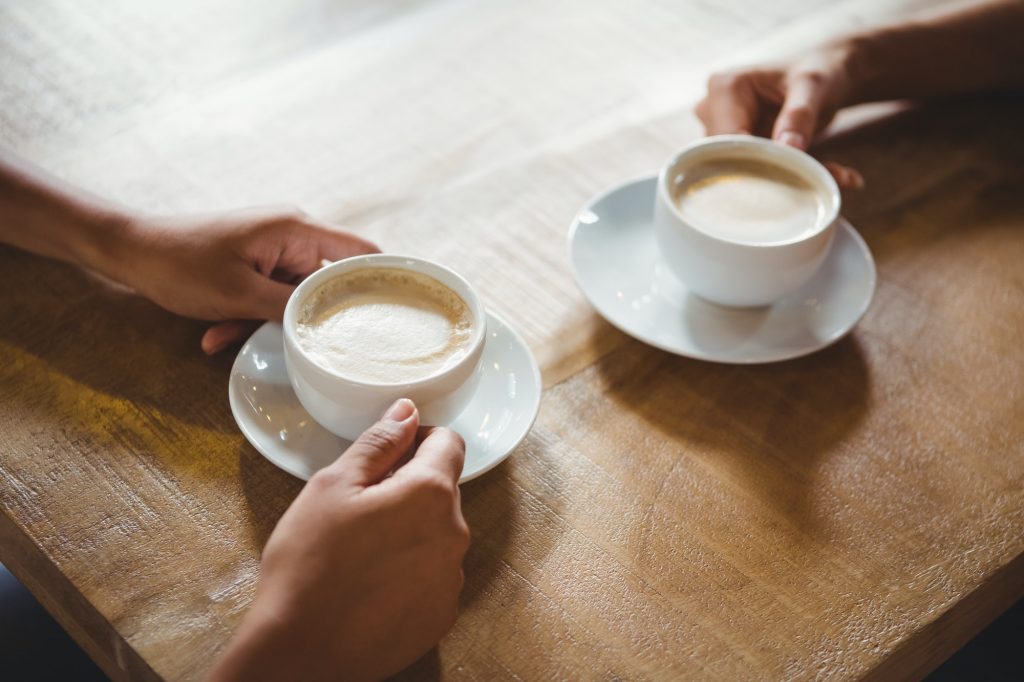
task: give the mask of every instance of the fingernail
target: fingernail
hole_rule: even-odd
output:
[[[804,135],[796,131],[790,130],[786,130],[779,134],[778,141],[783,144],[803,150],[806,145],[806,141]]]
[[[866,185],[865,181],[862,175],[857,171],[853,169],[848,169],[851,183],[852,187],[859,190],[863,189]]]
[[[415,404],[410,400],[403,398],[392,404],[384,414],[382,419],[395,422],[403,422],[412,416],[415,410]]]

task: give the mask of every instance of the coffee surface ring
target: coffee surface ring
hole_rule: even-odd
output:
[[[472,315],[466,303],[452,290],[437,280],[424,274],[391,268],[369,268],[349,272],[327,281],[310,294],[302,306],[296,325],[296,337],[302,350],[320,367],[347,378],[368,383],[398,383],[423,379],[452,366],[467,354],[472,340],[473,328]]]

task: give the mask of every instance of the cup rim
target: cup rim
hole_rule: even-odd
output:
[[[768,249],[790,246],[811,240],[823,233],[837,221],[841,208],[841,193],[833,176],[818,160],[802,150],[764,138],[743,134],[723,134],[701,138],[689,144],[672,156],[659,172],[657,190],[659,199],[667,205],[678,220],[691,229],[710,239],[727,245],[761,249]],[[824,186],[830,205],[814,231],[787,240],[759,243],[731,239],[711,233],[684,219],[672,197],[668,185],[668,175],[684,157],[702,149],[719,145],[725,148],[759,148],[774,156],[772,160],[785,167],[785,163],[776,161],[780,158],[794,162],[818,177]]]
[[[350,257],[326,265],[310,275],[299,284],[289,297],[282,320],[282,324],[286,347],[289,343],[315,372],[332,380],[340,380],[357,387],[369,389],[386,389],[405,388],[411,391],[415,389],[435,382],[457,371],[473,360],[484,341],[486,332],[486,318],[484,306],[477,293],[465,278],[449,268],[438,263],[417,257],[394,254],[365,254]],[[466,303],[472,313],[474,325],[473,332],[466,354],[458,362],[415,380],[390,383],[386,382],[370,382],[350,377],[322,366],[311,358],[296,338],[296,319],[299,306],[311,293],[327,280],[344,272],[350,272],[373,267],[405,270],[437,279],[431,271],[441,272],[457,281],[464,290],[465,294],[442,282]]]

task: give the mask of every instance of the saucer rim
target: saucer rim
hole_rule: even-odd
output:
[[[242,398],[236,398],[234,388],[235,378],[241,374],[238,366],[250,343],[252,338],[268,327],[276,326],[281,328],[282,343],[284,338],[282,323],[274,321],[266,321],[255,330],[246,340],[237,353],[230,372],[227,390],[232,417],[248,443],[265,459],[278,468],[292,476],[303,481],[308,481],[311,477],[299,473],[292,467],[282,463],[267,453],[262,444],[262,439],[252,437],[246,420],[239,419],[240,407],[236,402]]]
[[[500,457],[496,458],[488,464],[470,475],[460,475],[459,485],[473,480],[492,470],[508,459],[514,450],[520,446],[532,431],[539,416],[541,403],[544,392],[543,378],[539,366],[531,348],[514,327],[492,309],[485,306],[485,315],[489,320],[492,318],[504,327],[511,335],[514,340],[525,352],[537,390],[530,406],[531,414],[529,421],[518,438],[514,441]],[[486,352],[486,340],[485,342],[484,352]]]
[[[511,456],[512,452],[521,445],[533,429],[539,416],[544,390],[541,372],[533,352],[520,334],[501,316],[486,306],[484,312],[487,320],[493,319],[508,331],[516,343],[524,350],[529,361],[532,376],[537,387],[534,397],[530,404],[531,416],[523,431],[501,456],[488,461],[486,465],[468,475],[462,474],[457,482],[461,485],[477,478],[497,467]],[[268,454],[262,443],[263,438],[254,438],[246,420],[239,419],[238,414],[246,409],[239,405],[233,387],[240,370],[238,366],[246,349],[254,336],[270,325],[280,327],[283,342],[283,324],[275,321],[266,321],[249,336],[238,351],[231,367],[227,389],[229,404],[233,420],[248,443],[265,459],[279,469],[302,481],[308,481],[311,477],[298,472],[291,466]],[[342,441],[352,443],[344,439],[338,438]]]
[[[697,351],[684,350],[677,346],[674,347],[645,336],[620,324],[597,302],[583,282],[574,255],[574,247],[583,214],[602,201],[633,186],[648,182],[653,183],[652,191],[656,193],[659,175],[655,173],[636,176],[611,186],[591,197],[575,214],[568,232],[566,247],[570,269],[575,283],[593,309],[609,324],[634,339],[663,351],[679,356],[712,363],[735,365],[754,365],[788,361],[815,353],[837,342],[850,333],[869,310],[877,289],[877,267],[870,249],[864,239],[848,220],[840,214],[837,218],[840,227],[850,235],[869,268],[869,291],[848,325],[820,342],[794,351],[754,357],[736,358],[727,358]],[[652,219],[654,197],[652,193],[651,202]],[[789,297],[782,298],[770,308]],[[829,248],[835,248],[835,239]],[[664,262],[658,255],[657,262]]]

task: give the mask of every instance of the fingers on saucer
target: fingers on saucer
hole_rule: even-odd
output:
[[[843,189],[849,189],[860,190],[865,187],[865,181],[862,175],[856,170],[852,168],[833,161],[822,162],[833,176],[839,186]]]
[[[251,320],[229,320],[212,325],[207,329],[201,340],[201,348],[206,355],[214,355],[235,343],[248,338],[262,322]]]

